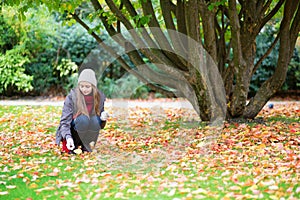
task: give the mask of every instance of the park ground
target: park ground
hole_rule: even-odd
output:
[[[64,99],[25,99],[21,100],[0,100],[0,199],[157,199],[280,199],[300,199],[300,101],[272,101],[267,104],[255,120],[225,122],[221,127],[210,127],[201,122],[189,103],[181,99],[158,99],[149,101],[133,100],[107,100],[106,109],[111,115],[105,128],[101,133],[92,153],[80,153],[76,155],[61,154],[59,147],[54,144],[55,132],[58,125]]]

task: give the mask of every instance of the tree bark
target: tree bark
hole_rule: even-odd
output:
[[[231,30],[232,37],[233,57],[234,69],[236,81],[235,86],[233,90],[232,97],[230,102],[228,111],[229,111],[230,116],[234,117],[238,117],[242,116],[246,102],[248,89],[246,83],[244,79],[246,77],[245,70],[247,68],[247,64],[245,60],[244,59],[242,52],[241,32],[241,28],[240,26],[238,13],[236,7],[236,1],[234,0],[229,0],[229,16],[232,32]]]

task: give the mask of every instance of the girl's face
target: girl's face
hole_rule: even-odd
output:
[[[91,94],[92,90],[92,84],[88,82],[82,81],[79,83],[79,88],[83,95],[87,95]]]

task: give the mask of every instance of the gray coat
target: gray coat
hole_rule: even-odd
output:
[[[77,113],[76,104],[76,90],[74,89],[72,89],[65,99],[59,126],[56,132],[56,139],[55,141],[58,146],[62,140],[62,139],[66,139],[72,137],[71,132],[71,123],[73,119],[73,116]],[[104,102],[106,98],[104,94],[100,91],[98,91],[100,94],[100,114],[103,110],[104,112]]]

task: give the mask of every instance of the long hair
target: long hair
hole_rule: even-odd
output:
[[[84,97],[84,96],[81,92],[79,88],[80,87],[76,87],[76,105],[77,111],[76,116],[83,114],[89,117],[89,112],[88,112]],[[93,85],[92,86],[92,91],[94,102],[94,107],[93,109],[95,114],[99,116],[100,116],[100,93],[99,93],[97,88]]]

